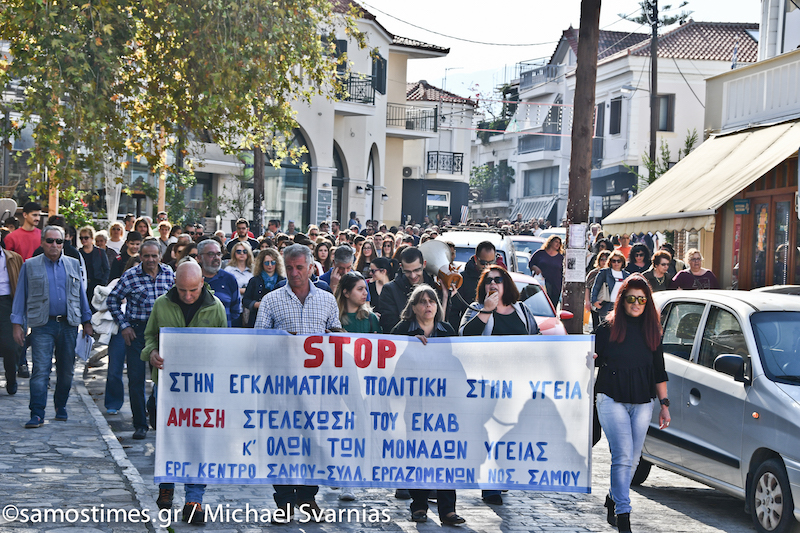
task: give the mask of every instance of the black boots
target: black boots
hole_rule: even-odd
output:
[[[612,498],[608,495],[606,495],[604,507],[608,508],[607,509],[607,522],[612,526],[617,527],[617,520],[615,512],[615,503]]]
[[[630,518],[630,513],[620,514],[616,515],[616,520],[619,533],[631,533]]]

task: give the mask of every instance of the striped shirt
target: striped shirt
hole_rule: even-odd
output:
[[[117,284],[106,300],[108,309],[118,324],[121,331],[131,326],[131,321],[147,321],[151,313],[155,300],[160,296],[164,294],[174,285],[175,276],[171,268],[164,264],[158,264],[159,271],[155,279],[143,271],[141,263],[123,273]],[[121,306],[123,299],[127,299],[126,311],[123,316]]]
[[[306,297],[305,302],[301,303],[288,284],[267,294],[262,298],[254,326],[257,329],[277,329],[300,334],[307,334],[322,333],[333,328],[341,328],[338,306],[333,295],[323,290],[319,289],[309,281],[310,291]]]

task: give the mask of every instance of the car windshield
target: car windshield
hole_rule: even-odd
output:
[[[538,241],[518,240],[512,240],[514,247],[516,251],[528,253],[532,255],[536,251],[541,248],[543,243]]]
[[[765,372],[770,380],[794,383],[800,381],[800,312],[779,311],[781,312],[761,312],[753,314],[751,318],[754,334]]]
[[[529,257],[521,255],[517,255],[518,271],[526,275],[532,276],[532,274],[528,264],[529,260]]]
[[[464,263],[468,262],[471,257],[475,254],[475,248],[460,247],[456,247],[456,257],[454,261]],[[502,251],[498,251],[503,260],[504,264],[509,264],[506,260],[505,253]]]
[[[520,293],[520,299],[531,311],[535,316],[548,317],[555,317],[552,307],[545,291],[538,284],[528,284],[522,288],[518,286]]]

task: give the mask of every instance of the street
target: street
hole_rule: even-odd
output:
[[[150,431],[144,441],[131,440],[133,429],[127,402],[118,416],[106,415],[103,406],[106,366],[88,369],[84,379],[84,364],[76,363],[75,380],[68,405],[69,421],[56,423],[49,415],[42,429],[22,429],[27,416],[28,382],[21,379],[18,394],[0,398],[2,453],[0,457],[0,492],[4,508],[0,524],[0,531],[60,531],[60,526],[80,531],[120,533],[163,530],[160,526],[170,525],[176,530],[190,531],[194,526],[168,522],[155,506],[158,488],[152,481],[155,447],[155,431]],[[604,496],[607,490],[610,457],[605,439],[593,449],[593,494],[542,493],[519,491],[504,494],[505,505],[499,507],[484,505],[477,490],[458,491],[457,510],[468,522],[461,528],[468,531],[604,532],[615,531],[605,521]],[[632,491],[632,530],[652,532],[733,533],[754,531],[740,500],[655,467],[645,485]],[[263,527],[279,527],[286,531],[432,531],[441,528],[432,503],[427,525],[409,521],[408,502],[398,500],[385,489],[358,489],[355,502],[339,502],[338,491],[322,487],[317,499],[322,509],[358,510],[362,518],[339,522],[318,524],[295,521],[290,525],[273,526],[252,520],[248,523],[220,522],[206,525],[204,531],[254,532]],[[273,509],[272,487],[261,485],[209,485],[204,503],[230,517],[234,509]],[[47,509],[64,510],[64,523],[45,522],[40,513]],[[386,510],[390,520],[386,522],[363,521],[364,512]],[[172,516],[183,504],[183,488],[177,485]],[[29,523],[10,525],[15,513],[28,513]],[[126,509],[126,520],[107,512]],[[154,520],[141,524],[144,514]]]

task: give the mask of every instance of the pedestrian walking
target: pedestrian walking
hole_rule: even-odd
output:
[[[146,364],[140,357],[145,341],[144,332],[156,299],[164,294],[173,286],[175,277],[171,267],[161,263],[160,249],[155,239],[144,241],[140,249],[141,264],[123,273],[119,281],[107,298],[107,305],[119,327],[125,346],[129,393],[134,429],[133,439],[141,440],[146,438],[148,427],[146,408],[145,391]],[[123,299],[127,301],[124,315],[121,309]]]
[[[620,250],[614,250],[609,257],[607,267],[600,270],[595,279],[592,290],[591,299],[601,321],[605,319],[606,315],[613,310],[621,284],[630,274],[624,268],[626,261]]]
[[[241,317],[242,301],[237,280],[231,273],[221,270],[222,248],[219,242],[214,239],[206,239],[197,244],[197,260],[202,269],[205,280],[213,291],[216,297],[220,299],[225,307],[229,327],[241,327]]]
[[[66,406],[72,383],[78,325],[83,324],[83,334],[89,336],[93,334],[91,322],[91,311],[82,280],[78,261],[63,254],[65,235],[63,228],[56,226],[47,226],[42,233],[41,245],[43,253],[26,261],[21,268],[13,301],[11,317],[14,339],[22,347],[25,343],[24,324],[31,328],[30,341],[32,352],[33,369],[30,380],[30,404],[31,420],[25,424],[25,428],[37,428],[43,426],[49,380],[54,354],[56,362],[56,385],[54,393],[55,421],[66,421],[68,417]]]
[[[680,290],[719,289],[720,287],[718,280],[712,271],[702,267],[703,256],[697,249],[693,248],[686,251],[685,260],[689,267],[688,269],[678,272],[672,280],[672,288]]]
[[[19,358],[21,348],[14,339],[11,317],[13,300],[23,262],[22,256],[10,250],[6,250],[0,245],[0,354],[2,355],[6,380],[6,389],[9,396],[17,393],[17,377]]]
[[[668,377],[665,369],[659,314],[653,302],[649,283],[639,274],[633,274],[622,283],[614,310],[596,330],[596,365],[599,369],[595,386],[597,409],[600,422],[608,440],[611,453],[610,491],[606,497],[607,521],[622,533],[631,533],[630,516],[631,511],[630,492],[631,480],[639,461],[655,403],[653,399],[658,397],[660,404],[659,422],[661,429],[669,426],[670,420],[667,384]]]
[[[660,292],[671,288],[671,279],[668,275],[669,266],[672,258],[668,251],[662,249],[655,252],[652,257],[652,266],[642,274],[650,284],[652,292]]]
[[[153,369],[152,378],[155,387],[158,381],[158,370],[163,368],[164,360],[158,351],[160,328],[171,327],[223,328],[227,326],[226,314],[222,302],[212,294],[205,282],[201,268],[193,261],[187,261],[179,266],[175,274],[175,285],[155,301],[143,335],[145,343],[140,355],[142,361],[149,361]],[[182,520],[196,526],[205,523],[205,514],[202,506],[206,485],[186,483],[184,487],[185,493],[185,503],[182,510]],[[159,495],[156,502],[159,509],[172,509],[175,483],[160,483],[159,488]]]
[[[557,235],[550,235],[540,249],[534,253],[529,262],[529,269],[536,275],[540,275],[545,279],[546,290],[549,297],[554,306],[558,306],[560,300],[563,281],[564,253],[561,238]]]

